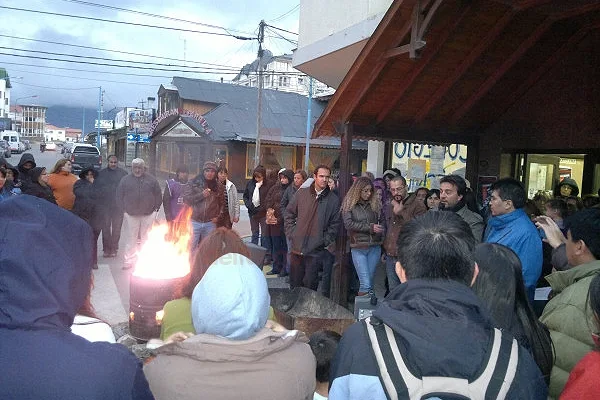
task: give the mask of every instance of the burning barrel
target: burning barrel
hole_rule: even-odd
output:
[[[174,278],[170,279],[151,279],[144,277],[133,275],[130,278],[130,289],[129,326],[130,334],[137,339],[146,341],[152,338],[156,338],[160,337],[163,309],[165,303],[175,298],[177,290],[183,282],[185,277]]]

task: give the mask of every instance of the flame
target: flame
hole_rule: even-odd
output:
[[[146,242],[142,244],[141,248],[137,255],[137,259],[133,275],[144,278],[159,280],[176,278],[186,276],[190,271],[190,260],[191,220],[192,209],[186,206],[175,220],[172,228],[165,222],[153,226],[148,235]]]

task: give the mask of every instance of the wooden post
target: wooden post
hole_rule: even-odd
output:
[[[348,273],[349,263],[349,254],[346,249],[348,240],[346,231],[342,223],[336,243],[336,265],[334,266],[331,283],[331,299],[339,304],[343,306],[347,306]],[[341,128],[340,168],[339,185],[339,191],[340,201],[342,201],[348,191],[351,184],[350,168],[350,154],[352,147],[352,143],[353,127],[352,123],[345,123]]]

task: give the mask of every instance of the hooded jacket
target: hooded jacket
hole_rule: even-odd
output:
[[[31,170],[29,174],[30,180],[28,181],[24,181],[21,189],[23,194],[27,194],[33,196],[44,199],[56,205],[57,204],[52,190],[49,186],[40,184],[39,179],[41,175],[44,168],[40,167],[36,167]]]
[[[204,178],[203,171],[192,180],[184,187],[183,202],[192,207],[192,220],[203,223],[211,221],[220,217],[225,209],[224,187],[216,178],[212,181],[208,181]],[[205,188],[211,189],[209,195],[205,198],[203,192]]]
[[[100,212],[100,195],[96,181],[93,183],[89,182],[84,176],[91,170],[96,178],[98,172],[92,167],[88,167],[83,169],[79,176],[80,178],[73,186],[73,191],[75,195],[74,205],[72,209],[72,212],[87,222],[94,229],[99,231],[101,229],[102,223]]]
[[[31,153],[23,153],[17,166],[17,168],[20,174],[20,178],[23,182],[27,182],[32,180],[30,173],[32,170],[28,170],[22,167],[27,162],[32,162],[33,164],[33,168],[37,167],[34,157]]]
[[[541,274],[543,261],[542,242],[536,228],[522,208],[520,208],[506,214],[493,217],[489,220],[485,235],[485,242],[502,244],[512,249],[518,256],[522,265],[522,272],[526,288],[530,297],[533,291]]]
[[[555,197],[563,197],[560,192],[560,187],[564,185],[570,186],[572,190],[571,192],[571,196],[578,196],[579,194],[579,190],[578,185],[576,181],[570,178],[564,178],[556,187],[554,194]]]
[[[567,381],[570,372],[585,354],[592,350],[594,344],[591,337],[593,316],[586,304],[590,284],[595,275],[600,273],[600,259],[589,263],[573,267],[569,270],[554,272],[545,278],[550,284],[555,295],[546,305],[540,318],[541,322],[547,326],[550,332],[556,354],[550,380],[550,397],[557,399]]]
[[[75,315],[89,291],[92,263],[92,231],[86,223],[74,215],[45,201],[29,196],[17,196],[0,204],[0,230],[3,240],[0,250],[0,355],[0,399],[153,399],[139,361],[124,346],[100,342],[92,343],[70,332]],[[37,251],[31,251],[31,243],[37,243]]]
[[[284,217],[286,237],[291,241],[292,247],[290,251],[301,255],[308,254],[316,250],[322,250],[335,243],[341,222],[339,198],[327,186],[317,198],[314,182],[309,187],[298,189],[288,206]]]
[[[487,364],[488,356],[493,340],[493,324],[484,306],[470,288],[458,282],[443,280],[427,280],[415,279],[396,286],[373,314],[395,332],[396,340],[408,369],[417,376],[436,376],[461,378],[472,380],[480,374],[483,365]],[[360,320],[344,332],[331,367],[332,383],[329,395],[329,400],[357,400],[361,399],[384,400],[386,396],[378,374],[378,367],[364,323]],[[513,382],[505,399],[533,399],[546,400],[547,388],[543,377],[530,354],[519,346],[518,364]]]
[[[315,386],[315,360],[304,336],[297,331],[281,332],[277,333],[264,327],[268,316],[270,298],[265,277],[260,269],[246,257],[238,254],[226,254],[215,261],[195,288],[192,297],[192,318],[195,329],[199,334],[188,339],[160,347],[155,360],[145,366],[144,370],[156,399],[249,399],[298,400],[311,399]]]
[[[277,235],[284,233],[283,230],[284,221],[282,209],[282,198],[284,193],[290,185],[293,185],[293,170],[287,169],[278,175],[285,175],[288,179],[288,184],[284,185],[279,181],[270,188],[266,197],[266,210],[273,209],[274,211],[273,215],[277,220],[278,224],[274,225],[270,225],[271,231],[271,235]]]

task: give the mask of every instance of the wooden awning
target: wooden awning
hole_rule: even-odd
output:
[[[437,142],[457,142],[481,135],[524,96],[549,71],[566,62],[580,63],[582,54],[596,66],[600,57],[600,1],[566,0],[396,0],[392,5],[345,78],[315,126],[313,137],[340,135],[342,124],[353,124],[353,138]]]

